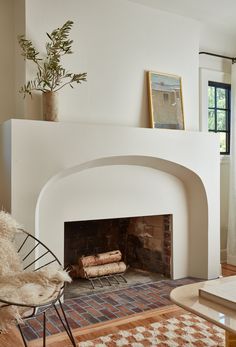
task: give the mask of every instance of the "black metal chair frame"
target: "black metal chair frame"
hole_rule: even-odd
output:
[[[67,318],[65,312],[63,308],[63,304],[60,298],[63,296],[65,284],[63,284],[60,289],[56,297],[52,300],[42,304],[42,305],[27,304],[23,304],[18,302],[7,301],[1,298],[0,299],[1,304],[0,308],[10,306],[15,306],[28,308],[33,311],[28,315],[22,317],[23,321],[36,316],[36,315],[43,314],[43,347],[46,347],[46,312],[48,309],[53,307],[69,338],[73,346],[76,347],[77,344],[73,335]],[[24,271],[33,266],[40,260],[42,262],[43,258],[46,258],[46,256],[50,256],[52,260],[46,262],[46,263],[35,268],[33,271],[37,271],[41,269],[50,264],[55,263],[62,266],[59,260],[56,256],[45,244],[40,241],[35,237],[23,229],[19,229],[24,236],[24,238],[19,247],[18,252],[21,255],[23,251],[29,243],[29,241],[34,243],[34,246],[29,250],[27,250],[27,254],[24,254],[22,261],[24,263],[28,261],[31,254],[35,259],[24,266],[23,269]],[[28,345],[21,326],[20,324],[17,324],[19,331],[25,347],[28,347]],[[36,258],[33,253],[39,248],[44,252]]]

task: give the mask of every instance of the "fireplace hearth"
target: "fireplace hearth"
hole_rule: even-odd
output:
[[[120,281],[119,284],[112,280],[110,286],[104,279],[104,285],[102,286],[96,283],[94,289],[90,282],[90,280],[82,279],[81,278],[75,279],[69,284],[65,288],[65,298],[75,298],[85,294],[106,293],[112,292],[121,289],[129,288],[130,286],[143,285],[148,285],[164,280],[169,280],[169,278],[160,273],[154,272],[145,271],[132,268],[128,268],[124,275],[126,281]]]

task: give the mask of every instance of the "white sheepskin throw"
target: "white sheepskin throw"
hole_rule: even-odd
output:
[[[21,227],[8,213],[1,211],[0,214],[0,299],[16,303],[30,305],[38,305],[45,304],[56,298],[64,282],[70,282],[71,280],[67,272],[63,270],[60,266],[52,264],[38,271],[23,271],[23,266],[13,242],[14,237]],[[5,331],[13,324],[22,322],[22,318],[29,312],[29,308],[22,307],[13,305],[5,307],[1,307],[5,304],[0,302],[0,330]]]
[[[0,277],[0,298],[15,303],[31,305],[39,305],[46,304],[57,297],[64,282],[70,282],[71,279],[66,271],[56,266],[50,265],[41,270],[34,272],[28,272],[24,271],[7,276],[7,275]],[[5,331],[12,325],[18,323],[22,323],[22,318],[29,313],[29,308],[28,308],[13,305],[8,307],[0,307],[0,330]]]
[[[11,217],[11,215],[3,211],[0,211],[0,276],[22,271],[22,265],[18,254],[16,250],[12,241],[16,233],[20,232],[18,228],[22,227]]]

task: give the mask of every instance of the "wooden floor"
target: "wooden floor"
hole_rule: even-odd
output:
[[[144,312],[121,318],[115,319],[102,323],[98,323],[88,327],[74,329],[73,334],[75,338],[77,343],[93,339],[109,334],[116,333],[121,330],[131,329],[138,326],[147,326],[152,323],[157,322],[164,319],[168,319],[174,316],[176,317],[178,315],[183,314],[184,310],[174,305],[166,306],[162,308],[155,309]],[[71,347],[70,342],[65,332],[60,334],[54,335],[48,337],[47,342],[47,347]],[[34,340],[30,345],[30,347],[42,347],[42,341],[38,340]]]
[[[236,266],[226,264],[222,264],[222,274],[224,277],[229,276],[236,275]]]
[[[93,339],[99,336],[117,332],[117,330],[125,329],[129,329],[134,327],[138,325],[142,325],[144,326],[157,321],[164,318],[169,318],[183,313],[183,310],[178,307],[174,305],[170,305],[172,306],[167,306],[161,309],[156,309],[136,314],[123,318],[115,319],[102,323],[94,324],[88,327],[75,329],[73,333],[77,341],[85,341],[89,339]],[[14,328],[6,334],[0,334],[0,347],[11,347],[15,346],[19,347],[23,347],[23,344],[18,332],[17,328]],[[58,335],[53,335],[47,338],[47,347],[67,347],[71,346],[69,341],[67,335],[63,334],[56,334]],[[236,275],[236,266],[222,264],[222,275],[227,276]],[[29,343],[29,347],[41,347],[43,342],[39,339],[33,341]]]

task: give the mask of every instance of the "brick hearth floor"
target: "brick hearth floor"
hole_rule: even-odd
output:
[[[169,298],[170,291],[175,287],[195,282],[198,280],[188,278],[178,280],[165,280],[144,284],[131,285],[121,289],[116,289],[103,293],[98,292],[83,294],[76,298],[66,299],[64,303],[64,308],[69,322],[72,329],[82,327],[116,318],[123,317],[136,313],[165,306],[172,304]],[[42,323],[43,315],[39,315],[35,318],[29,319],[25,325],[22,325],[23,331],[27,340],[30,340],[42,337],[43,326]],[[47,335],[50,335],[64,331],[62,325],[57,316],[54,310],[51,309],[47,311]]]

